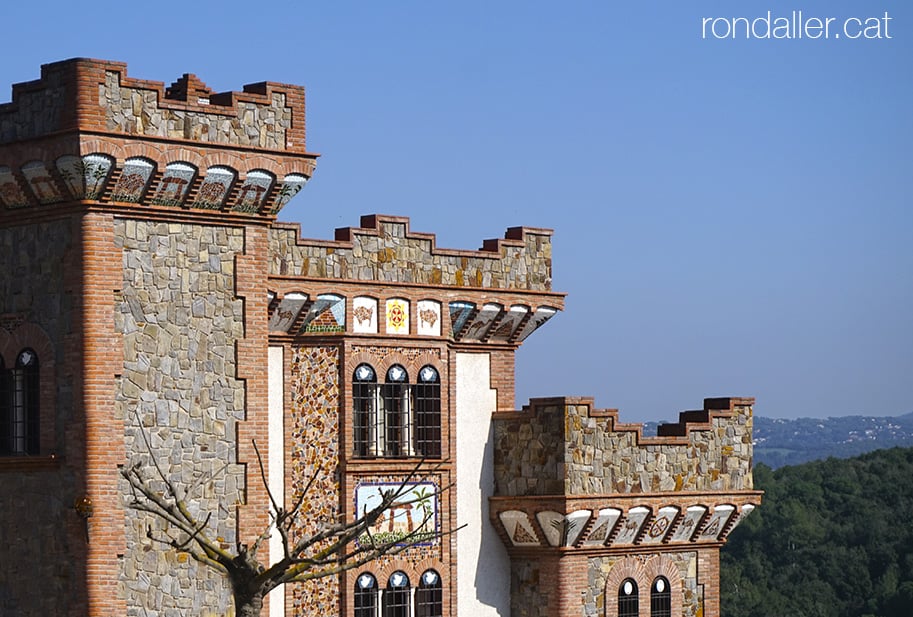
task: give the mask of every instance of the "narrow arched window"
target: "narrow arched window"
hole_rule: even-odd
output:
[[[418,382],[415,386],[414,395],[415,419],[415,455],[436,458],[441,456],[441,385],[438,371],[432,366],[426,365],[419,371]]]
[[[382,413],[383,437],[383,450],[385,456],[399,457],[412,455],[411,446],[411,399],[407,372],[401,365],[394,365],[387,371],[386,382],[382,387],[382,397],[383,409]]]
[[[18,354],[14,368],[10,370],[0,370],[0,406],[2,410],[0,414],[0,455],[38,455],[40,450],[39,381],[39,358],[33,349],[25,348]]]
[[[651,589],[651,617],[671,617],[671,592],[669,583],[667,579],[663,577],[657,577],[653,582]]]
[[[360,364],[355,370],[353,377],[353,432],[354,452],[355,456],[363,457],[377,455],[378,451],[377,418],[377,381],[374,369],[369,364]]]
[[[378,599],[378,593],[377,582],[374,576],[369,573],[362,573],[357,577],[354,592],[354,605],[355,609],[354,613],[355,617],[377,617]]]
[[[407,575],[400,571],[396,571],[390,577],[383,598],[383,617],[410,617],[410,582]]]
[[[639,599],[637,583],[632,579],[628,578],[623,581],[619,588],[618,595],[618,617],[638,617],[639,609]]]
[[[429,569],[424,572],[420,579],[420,583],[415,595],[415,617],[442,617],[443,613],[443,600],[442,585],[440,575],[434,570]]]

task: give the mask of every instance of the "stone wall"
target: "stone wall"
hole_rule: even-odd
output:
[[[521,412],[503,412],[495,415],[495,462],[496,494],[506,496],[541,495],[595,495],[684,491],[716,491],[747,490],[752,488],[751,461],[752,399],[713,399],[713,404],[727,400],[727,409],[705,411],[706,422],[683,423],[682,435],[644,438],[637,425],[618,425],[616,410],[594,410],[590,399],[535,399]]]
[[[62,76],[58,73],[49,73],[42,89],[29,89],[25,87],[20,88],[18,92],[14,91],[15,105],[10,104],[0,105],[0,144],[26,139],[58,130],[60,126],[61,113],[66,101],[66,89]],[[32,84],[21,84],[27,86]]]
[[[362,228],[338,230],[336,242],[301,240],[298,226],[278,226],[270,231],[270,274],[279,275],[371,281],[430,284],[454,287],[468,287],[546,291],[551,290],[551,231],[511,228],[503,240],[487,241],[481,251],[436,250],[434,235],[409,232],[408,218],[371,216],[362,218]]]
[[[52,463],[41,469],[16,468],[16,462],[0,458],[0,493],[3,506],[0,510],[0,545],[3,554],[0,570],[0,615],[62,614],[66,607],[79,604],[81,600],[80,561],[84,544],[82,525],[73,508],[79,485],[78,476],[71,467]],[[71,263],[74,235],[73,220],[65,220],[0,229],[0,251],[3,266],[0,270],[0,341],[10,340],[5,358],[7,367],[11,365],[18,350],[16,339],[25,325],[34,324],[42,329],[53,345],[52,357],[39,357],[39,363],[61,365],[66,351],[62,341],[71,334],[74,294],[67,292],[69,279],[74,273],[65,264]],[[73,416],[73,379],[70,373],[58,370],[53,408],[41,408],[42,424],[49,424],[50,443],[42,443],[43,455],[54,453],[63,459],[74,444],[65,443],[62,429]]]
[[[625,561],[625,555],[610,555],[590,558],[587,563],[587,588],[583,613],[584,617],[601,617],[606,614],[605,610],[608,593],[617,593],[617,589],[607,589],[606,585],[613,567]],[[694,551],[663,553],[662,558],[674,564],[680,578],[681,586],[681,617],[698,617],[702,598],[702,590],[698,583],[698,554]],[[646,589],[641,583],[641,602],[649,602],[650,581],[642,581],[647,583]],[[642,562],[647,562],[651,559],[658,559],[656,555],[643,554],[636,558]],[[631,572],[625,572],[623,576],[629,576]]]
[[[243,250],[243,229],[117,219],[115,223],[115,240],[123,250],[123,286],[115,307],[115,328],[123,337],[123,373],[117,384],[117,409],[125,428],[125,450],[130,461],[147,461],[153,455],[174,484],[191,490],[188,503],[202,519],[211,512],[210,533],[232,547],[236,540],[235,507],[243,497],[244,469],[236,463],[236,423],[244,419],[245,391],[243,382],[235,378],[235,345],[244,334],[243,305],[234,295],[235,257]],[[146,529],[162,530],[162,524],[156,517],[125,508],[126,544],[121,582],[129,616],[165,614],[227,615],[231,602],[228,584],[222,575],[146,538]],[[121,481],[121,492],[128,494],[126,483]]]

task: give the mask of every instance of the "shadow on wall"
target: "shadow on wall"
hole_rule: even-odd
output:
[[[489,518],[489,502],[488,497],[494,494],[495,487],[494,478],[494,423],[489,423],[480,472],[479,487],[482,498],[476,523],[481,531],[476,566],[476,577],[474,583],[476,597],[479,603],[497,608],[498,614],[507,617],[510,613],[510,561],[507,551]]]

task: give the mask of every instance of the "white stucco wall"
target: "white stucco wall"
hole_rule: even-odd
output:
[[[457,525],[467,525],[457,533],[457,614],[463,617],[506,617],[510,615],[510,564],[507,552],[489,520],[489,498],[494,490],[492,429],[490,417],[497,405],[496,392],[491,387],[490,355],[486,353],[456,353],[456,435]]]
[[[269,444],[267,464],[267,475],[269,488],[280,507],[284,505],[284,369],[283,347],[269,347],[268,352],[268,440]],[[269,617],[285,617],[284,585],[270,592],[269,609]],[[280,535],[275,533],[271,536],[269,546],[270,564],[282,558],[282,547]]]

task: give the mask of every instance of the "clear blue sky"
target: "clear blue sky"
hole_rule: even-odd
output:
[[[410,216],[413,230],[437,233],[439,247],[472,248],[518,224],[554,228],[554,289],[568,293],[567,310],[528,340],[518,355],[518,399],[559,394],[593,395],[599,407],[618,407],[626,420],[667,419],[713,395],[757,396],[757,414],[782,417],[913,412],[913,4],[906,0],[769,0],[614,2],[463,1],[242,3],[230,1],[170,3],[6,3],[0,50],[0,101],[9,101],[9,84],[38,78],[40,64],[80,56],[126,61],[132,77],[169,82],[189,71],[217,90],[239,90],[243,84],[270,79],[307,86],[308,149],[322,154],[314,179],[282,213],[285,220],[301,222],[306,236],[330,238],[335,227],[356,225],[361,214],[377,212]],[[701,38],[704,17],[765,17],[769,9],[776,16],[833,17],[832,37],[848,18],[889,17],[887,39],[722,40]]]

